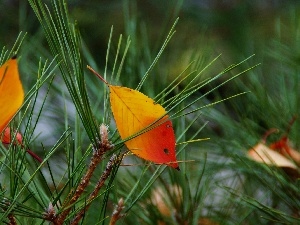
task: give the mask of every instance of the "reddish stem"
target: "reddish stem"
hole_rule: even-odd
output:
[[[29,154],[40,163],[42,163],[43,160],[36,154],[32,151],[29,149],[28,149],[25,151]]]
[[[266,132],[263,137],[262,140],[262,141],[265,145],[266,141],[266,140],[268,137],[269,136],[273,133],[278,132],[278,129],[274,128],[272,128],[267,131]]]
[[[289,156],[290,154],[290,148],[288,144],[288,135],[290,131],[292,126],[297,118],[298,117],[294,115],[292,119],[289,122],[285,135],[277,141],[270,144],[270,148],[277,151],[283,155],[287,153]]]
[[[92,68],[89,66],[86,67],[92,72],[101,80],[106,84],[109,85],[107,81],[98,73]]]

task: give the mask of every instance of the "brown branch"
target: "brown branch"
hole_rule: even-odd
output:
[[[84,177],[82,178],[80,183],[77,188],[73,196],[67,204],[66,207],[67,209],[65,210],[55,219],[57,224],[62,224],[70,212],[71,211],[71,207],[79,198],[84,191],[88,184],[90,179],[91,179],[92,175],[98,164],[102,159],[102,154],[98,154],[101,152],[99,151],[94,151],[91,161],[89,165],[88,170]]]
[[[102,124],[100,127],[100,130],[101,140],[99,148],[93,151],[93,155],[87,171],[83,178],[81,180],[80,184],[78,185],[76,190],[73,196],[70,200],[65,207],[66,209],[53,220],[52,222],[59,225],[63,223],[69,214],[71,210],[71,206],[78,200],[83,193],[85,189],[88,185],[93,173],[95,170],[97,166],[102,160],[102,156],[109,150],[113,147],[109,141],[108,138],[107,129],[108,129],[106,125]]]
[[[124,201],[122,197],[118,202],[118,203],[115,208],[112,214],[112,215],[109,225],[115,225],[118,220],[123,217],[123,213],[122,215],[121,212],[124,208]]]
[[[8,217],[9,221],[8,225],[17,225],[17,223],[13,214],[11,213],[9,213],[7,217]]]
[[[103,186],[105,182],[109,176],[112,170],[114,165],[119,162],[122,158],[123,157],[118,157],[118,159],[114,153],[108,162],[105,170],[102,174],[94,190],[90,195],[87,201],[88,202],[84,208],[76,215],[71,224],[72,225],[77,225],[84,215],[85,213],[89,208],[92,202],[97,196],[100,190]]]
[[[8,200],[8,199],[4,197],[2,201],[3,206],[2,204],[1,208],[2,210],[1,209],[1,213],[3,209],[3,212],[8,210],[11,204],[10,200]],[[9,222],[6,224],[11,225],[17,225],[16,219],[15,218],[13,214],[13,211],[10,211],[7,216]]]
[[[54,208],[51,201],[50,203],[49,201],[49,205],[45,212],[43,214],[44,219],[48,221],[54,221],[56,216],[56,213]],[[57,223],[53,222],[54,225],[57,225]]]

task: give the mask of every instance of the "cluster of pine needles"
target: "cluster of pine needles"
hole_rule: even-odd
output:
[[[40,32],[33,37],[21,31],[10,51],[3,47],[0,57],[1,64],[16,53],[20,56],[21,78],[26,70],[29,81],[23,83],[27,90],[24,104],[10,124],[11,128],[22,132],[25,145],[43,158],[42,164],[28,157],[23,147],[12,143],[7,146],[1,145],[0,184],[0,222],[6,224],[127,224],[296,224],[300,221],[299,162],[292,158],[288,158],[296,165],[292,169],[292,177],[289,169],[251,159],[247,153],[260,143],[265,133],[272,128],[277,130],[264,143],[267,147],[286,136],[285,146],[298,152],[300,148],[299,133],[300,121],[296,118],[288,133],[289,122],[300,111],[299,88],[299,55],[285,54],[300,49],[299,38],[300,27],[291,23],[291,38],[295,46],[288,46],[277,39],[267,47],[264,57],[271,61],[270,70],[258,60],[265,58],[251,55],[229,65],[222,66],[222,54],[211,58],[211,51],[206,55],[198,54],[196,50],[192,53],[187,64],[171,78],[155,74],[166,70],[167,64],[159,63],[164,58],[164,54],[173,54],[168,47],[176,37],[176,27],[181,21],[175,17],[157,52],[150,54],[149,46],[145,44],[143,51],[138,44],[136,30],[130,25],[139,23],[134,10],[130,11],[131,2],[124,1],[124,7],[127,30],[132,35],[125,38],[121,34],[116,41],[113,26],[107,37],[107,48],[102,69],[97,66],[88,43],[80,34],[80,21],[75,22],[70,15],[68,2],[61,0],[29,0],[30,7],[39,23]],[[103,74],[103,78],[113,84],[119,84],[139,90],[150,96],[166,109],[175,129],[177,158],[180,165],[180,173],[166,165],[159,165],[139,159],[126,150],[116,128],[109,105],[109,94],[106,85],[96,80],[86,68],[87,64]],[[33,46],[38,49],[27,68],[21,64],[26,64]],[[146,43],[148,38],[142,35],[139,43]],[[139,82],[133,87],[135,78]],[[279,33],[281,24],[277,23]],[[39,40],[45,40],[45,45]],[[137,137],[140,133],[129,138]]]

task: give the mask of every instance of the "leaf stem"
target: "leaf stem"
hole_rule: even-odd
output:
[[[92,72],[101,80],[106,84],[109,85],[107,81],[98,73],[91,67],[88,65],[87,64],[87,68]]]

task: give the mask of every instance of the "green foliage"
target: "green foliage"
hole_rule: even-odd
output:
[[[76,224],[73,219],[78,217],[81,224],[114,224],[112,220],[117,203],[122,217],[116,219],[119,224],[298,224],[300,215],[299,168],[296,172],[296,179],[281,169],[254,162],[247,157],[246,152],[262,139],[265,132],[271,128],[278,128],[279,132],[268,137],[267,144],[274,142],[284,135],[290,119],[300,111],[299,88],[299,12],[291,6],[287,17],[276,19],[274,36],[270,42],[263,40],[254,44],[256,34],[251,32],[250,20],[242,20],[245,14],[249,13],[246,2],[224,15],[225,23],[232,25],[232,19],[237,18],[239,22],[229,29],[236,31],[230,44],[232,50],[227,52],[218,39],[208,40],[211,34],[207,29],[196,30],[201,18],[185,7],[184,1],[169,1],[160,24],[147,27],[150,23],[143,14],[144,9],[139,1],[124,1],[105,4],[110,9],[123,8],[124,26],[112,26],[111,21],[102,19],[98,22],[92,19],[102,5],[92,1],[84,7],[90,7],[86,11],[78,1],[70,2],[59,0],[29,0],[29,5],[21,0],[20,18],[26,17],[38,28],[26,35],[21,32],[10,51],[3,47],[0,57],[0,64],[16,53],[21,56],[19,61],[21,74],[31,74],[22,78],[27,95],[24,103],[11,125],[13,129],[22,131],[25,146],[44,158],[41,164],[28,157],[23,147],[12,144],[8,146],[0,146],[1,153],[0,222],[11,224],[49,224]],[[180,161],[180,173],[164,165],[155,165],[127,154],[123,141],[119,137],[111,115],[106,85],[99,82],[86,68],[86,64],[90,65],[97,71],[103,71],[103,77],[111,83],[138,89],[152,97],[166,108],[176,130],[177,156]],[[300,123],[298,118],[288,135],[296,150],[300,148],[299,128]],[[95,27],[103,27],[106,46],[96,51],[95,37],[100,33]],[[107,130],[113,147],[107,144],[103,133]],[[176,17],[187,11],[193,20]],[[29,24],[21,22],[22,30],[32,30]],[[223,55],[214,56],[214,49],[226,51]],[[154,3],[147,3],[160,15],[160,11]],[[220,20],[217,15],[213,20],[216,26]],[[119,14],[114,14],[116,18],[120,20]],[[103,123],[109,127],[100,128]],[[106,27],[97,25],[106,23]]]

